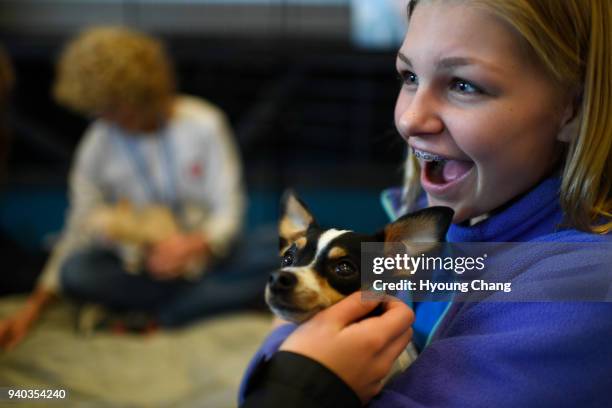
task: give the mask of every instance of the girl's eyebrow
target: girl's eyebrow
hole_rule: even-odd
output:
[[[496,72],[500,73],[500,68],[494,64],[477,58],[469,57],[449,57],[440,59],[436,62],[435,66],[437,70],[447,70],[452,69],[457,67],[474,65],[483,67],[490,71]]]
[[[496,67],[479,59],[468,57],[448,57],[437,60],[435,66],[436,70],[446,70],[462,66],[473,65],[480,65],[494,71],[499,71]],[[410,60],[407,56],[400,52],[398,52],[397,57],[406,64],[412,68],[412,64]]]
[[[398,58],[409,66],[411,67],[412,65],[409,59],[405,55],[400,52],[398,52],[397,56]]]
[[[461,66],[472,65],[480,64],[480,61],[473,58],[459,57],[450,57],[441,59],[436,62],[436,69],[450,69]]]

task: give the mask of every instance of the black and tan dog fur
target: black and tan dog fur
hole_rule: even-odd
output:
[[[403,244],[410,253],[426,251],[444,240],[445,235],[453,216],[453,210],[445,207],[431,207],[406,215],[387,225],[379,232],[371,235],[363,234],[347,230],[321,228],[307,207],[293,192],[289,191],[283,196],[279,226],[281,267],[271,274],[266,289],[266,301],[274,313],[285,320],[300,323],[310,318],[319,311],[328,307],[361,288],[361,242],[398,242]]]

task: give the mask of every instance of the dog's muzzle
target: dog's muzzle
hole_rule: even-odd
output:
[[[268,287],[270,291],[274,294],[282,295],[290,292],[297,286],[298,280],[294,273],[279,270],[271,273],[268,282]]]

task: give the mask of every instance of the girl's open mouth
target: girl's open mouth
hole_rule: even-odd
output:
[[[421,164],[421,182],[424,189],[429,193],[437,195],[448,194],[458,186],[462,180],[466,178],[474,166],[475,162],[448,158],[432,153],[420,150],[413,149],[413,153],[419,160]]]

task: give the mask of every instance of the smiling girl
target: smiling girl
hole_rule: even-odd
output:
[[[612,11],[608,0],[413,0],[409,8],[409,28],[395,65],[403,81],[395,109],[396,128],[410,147],[403,201],[394,203],[397,214],[417,207],[424,197],[427,205],[451,206],[456,213],[446,239],[451,242],[610,242],[612,199]],[[371,407],[609,406],[612,383],[612,304],[569,302],[511,303],[507,302],[453,303],[443,311],[427,303],[414,305],[414,312],[401,302],[391,302],[380,317],[362,319],[377,303],[361,301],[358,293],[322,312],[302,326],[282,325],[269,336],[248,370],[242,394],[245,407],[348,407],[368,403]],[[551,276],[561,265],[587,271],[589,261],[575,244],[566,244],[567,252],[549,257],[534,253],[526,266],[508,265],[525,282],[535,282],[539,277],[535,264]],[[383,389],[381,382],[401,350],[412,339],[422,350],[416,362]]]

